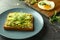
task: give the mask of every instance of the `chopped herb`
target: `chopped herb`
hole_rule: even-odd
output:
[[[48,5],[46,3],[42,2],[38,4],[42,5]]]
[[[53,16],[49,18],[51,19],[49,21],[52,23],[56,22],[54,21],[60,22],[60,16],[57,16],[57,11],[55,11]]]

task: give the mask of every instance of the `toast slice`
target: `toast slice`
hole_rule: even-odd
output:
[[[4,27],[5,30],[18,30],[21,31],[19,30],[24,31],[30,31],[34,30],[33,23],[33,18],[32,14],[19,12],[11,12],[13,13],[9,13],[5,22]]]

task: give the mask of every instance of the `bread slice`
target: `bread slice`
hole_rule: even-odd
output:
[[[4,27],[5,30],[13,30],[26,31],[30,31],[34,30],[33,23],[33,18],[32,14],[27,13],[15,12],[11,12],[13,13],[9,13],[5,22]]]

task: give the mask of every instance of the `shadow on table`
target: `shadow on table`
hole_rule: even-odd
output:
[[[44,26],[42,30],[37,34],[34,36],[30,38],[25,39],[21,39],[22,40],[42,40],[45,35],[46,34],[48,29],[46,25],[44,23]],[[15,40],[13,39],[11,39],[1,36],[4,40]],[[16,40],[21,40],[19,39],[15,39]]]

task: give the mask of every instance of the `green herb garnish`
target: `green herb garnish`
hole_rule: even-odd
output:
[[[38,4],[42,5],[48,5],[46,3],[42,2]]]
[[[49,21],[52,23],[56,22],[54,21],[60,22],[60,16],[57,16],[57,11],[55,11],[53,16],[49,18],[51,19]]]

